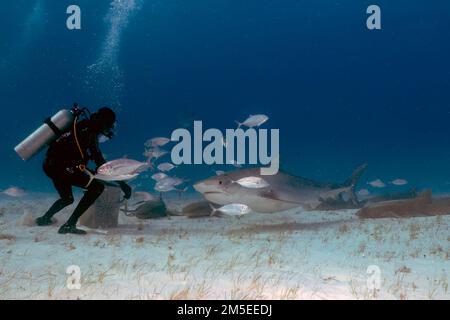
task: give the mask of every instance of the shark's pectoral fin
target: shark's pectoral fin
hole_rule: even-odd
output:
[[[268,190],[263,190],[258,193],[259,196],[265,198],[277,201],[282,201],[273,189],[266,189]]]
[[[283,199],[282,195],[278,193],[274,190],[272,189],[266,189],[268,190],[263,190],[258,193],[258,194],[260,197],[276,201],[286,202],[289,203],[301,205],[301,203],[296,202],[289,200]]]

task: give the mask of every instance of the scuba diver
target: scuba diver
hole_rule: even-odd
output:
[[[94,174],[102,164],[106,162],[99,148],[99,137],[103,135],[110,139],[113,135],[113,131],[116,120],[116,114],[108,107],[102,107],[96,112],[78,122],[76,117],[70,130],[64,133],[56,140],[50,144],[43,165],[43,170],[52,181],[60,197],[48,210],[44,215],[36,219],[37,225],[42,226],[50,225],[54,222],[52,218],[55,214],[74,202],[72,190],[73,185],[85,189],[85,193],[67,222],[61,226],[58,232],[62,234],[86,234],[86,232],[76,228],[77,221],[81,216],[95,201],[102,193],[105,187],[101,181],[94,178]],[[132,188],[120,180],[118,183],[123,192],[126,199],[130,199]],[[86,165],[92,159],[96,165],[95,171],[89,170]]]

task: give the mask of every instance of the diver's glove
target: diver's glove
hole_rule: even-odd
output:
[[[132,192],[132,188],[126,183],[122,181],[121,181],[119,182],[118,182],[121,189],[124,194],[124,198],[126,199],[130,199]]]

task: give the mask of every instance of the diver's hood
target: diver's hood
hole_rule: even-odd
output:
[[[95,113],[91,114],[91,119],[94,127],[97,131],[110,139],[114,136],[114,129],[116,125],[116,116],[113,110],[107,107],[102,107]]]

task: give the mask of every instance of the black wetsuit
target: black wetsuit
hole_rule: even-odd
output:
[[[67,198],[68,191],[62,189],[68,189],[71,185],[83,188],[90,182],[90,176],[86,173],[82,172],[78,167],[80,164],[86,167],[89,160],[93,160],[97,167],[96,169],[106,162],[98,146],[98,134],[91,128],[89,120],[83,120],[77,124],[77,135],[78,141],[84,156],[82,157],[75,140],[73,130],[65,133],[58,139],[51,144],[47,152],[46,158],[44,162],[43,168],[45,172],[53,181],[58,183],[55,186],[62,198]],[[64,180],[64,185],[58,182],[60,180]]]
[[[79,218],[100,195],[104,191],[104,186],[102,182],[92,178],[87,172],[80,170],[80,165],[87,166],[88,160],[93,160],[97,167],[95,171],[104,163],[106,162],[98,146],[98,139],[99,133],[95,129],[91,120],[83,120],[78,123],[76,127],[78,141],[84,156],[82,156],[74,137],[73,130],[65,133],[50,145],[43,166],[44,171],[48,177],[52,179],[54,185],[59,194],[60,199],[56,201],[44,216],[50,218],[59,211],[74,202],[72,190],[72,186],[83,188],[87,190],[72,215],[68,220],[67,224],[75,226]]]

